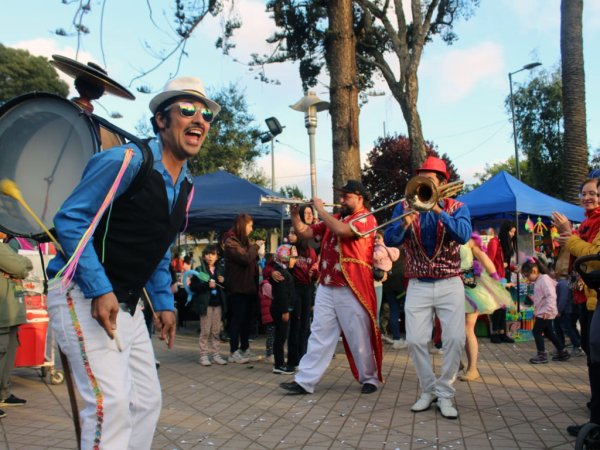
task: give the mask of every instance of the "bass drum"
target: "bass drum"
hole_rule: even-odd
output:
[[[101,150],[98,132],[112,142],[110,147],[125,143],[125,139],[106,120],[101,124],[76,104],[64,98],[50,93],[35,92],[14,98],[0,107],[0,180],[7,179],[16,182],[24,200],[47,228],[52,228],[55,214],[79,182],[85,167],[92,156]],[[47,236],[39,225],[17,200],[0,194],[0,230],[10,235],[31,238],[38,241],[48,241]]]

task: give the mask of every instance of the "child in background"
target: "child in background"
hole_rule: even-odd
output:
[[[273,351],[275,335],[275,325],[272,317],[270,313],[270,310],[272,302],[272,288],[267,278],[265,279],[259,284],[259,293],[261,313],[262,324],[265,325],[266,331],[266,348],[265,359],[261,361],[270,364],[274,364],[274,360]]]
[[[211,362],[208,355],[208,342],[209,336],[211,341],[212,361],[217,364],[222,365],[228,364],[226,360],[219,355],[219,336],[221,325],[221,316],[226,310],[226,304],[225,295],[222,286],[224,282],[224,272],[223,265],[217,264],[218,252],[216,245],[207,245],[202,254],[203,261],[196,271],[209,274],[212,279],[208,282],[204,282],[194,275],[190,281],[190,290],[196,294],[192,298],[192,310],[200,316],[200,335],[199,339],[200,357],[199,364],[203,366],[210,366]]]
[[[557,316],[554,323],[555,333],[560,341],[565,345],[565,335],[569,336],[573,348],[571,352],[571,356],[582,356],[583,352],[581,348],[581,338],[577,329],[572,327],[571,323],[572,319],[573,298],[572,291],[567,287],[566,273],[556,273],[557,281],[556,291],[557,295]],[[555,349],[550,353],[554,356],[558,354]]]
[[[534,337],[537,349],[537,356],[528,360],[533,364],[544,364],[548,362],[547,355],[545,350],[544,337],[548,338],[557,349],[557,355],[551,358],[554,361],[564,361],[569,360],[570,356],[562,342],[558,338],[553,330],[553,320],[557,314],[557,309],[556,282],[548,274],[547,268],[544,265],[538,258],[528,258],[521,268],[521,273],[527,278],[530,283],[534,283],[534,292],[533,296],[535,321],[532,333]]]
[[[388,276],[388,273],[392,268],[393,261],[399,260],[400,252],[398,248],[384,246],[384,230],[379,229],[374,239],[374,256],[373,271],[377,304],[377,324],[379,327],[379,318],[383,294],[383,288],[382,283],[386,281]],[[392,343],[387,337],[383,340],[388,343]]]
[[[279,374],[294,374],[294,367],[284,363],[284,346],[286,339],[290,314],[294,310],[295,302],[295,289],[293,275],[287,270],[293,268],[296,262],[297,252],[295,247],[289,244],[285,244],[278,247],[275,256],[275,270],[280,273],[283,278],[281,281],[275,282],[270,276],[269,281],[272,287],[272,296],[273,298],[270,310],[271,316],[275,324],[274,357],[274,363],[273,372]]]

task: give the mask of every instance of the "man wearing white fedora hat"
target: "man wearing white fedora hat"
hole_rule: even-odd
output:
[[[48,274],[61,284],[49,292],[48,307],[57,341],[69,360],[79,392],[86,406],[82,412],[81,449],[150,449],[161,408],[161,390],[156,370],[153,350],[138,302],[145,288],[156,311],[155,324],[170,349],[174,345],[175,333],[174,299],[170,289],[171,279],[169,272],[170,248],[185,221],[193,190],[192,178],[187,166],[187,160],[198,153],[210,129],[210,124],[220,109],[218,104],[207,98],[201,80],[193,76],[173,79],[151,101],[152,123],[157,136],[144,149],[130,143],[96,154],[88,163],[80,182],[55,216],[54,224],[64,255],[59,254],[48,266]],[[72,280],[67,276],[69,272],[74,273]]]
[[[468,208],[462,203],[452,199],[444,199],[429,211],[420,213],[414,212],[388,226],[383,237],[387,246],[404,245],[406,258],[405,277],[409,279],[405,303],[406,325],[406,341],[422,390],[421,398],[410,408],[414,412],[426,411],[436,401],[442,416],[449,419],[456,419],[458,414],[452,402],[456,390],[452,385],[456,378],[465,341],[465,296],[460,267],[460,245],[468,243],[472,230]],[[433,370],[427,346],[431,338],[434,310],[442,325],[442,339],[444,346],[441,373],[437,380]],[[429,157],[416,173],[431,180],[436,187],[446,184],[449,178],[445,163],[439,158]],[[405,200],[394,209],[393,218],[411,210]]]

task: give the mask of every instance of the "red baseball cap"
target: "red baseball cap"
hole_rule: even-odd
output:
[[[415,172],[418,176],[421,171],[432,171],[437,172],[443,175],[448,181],[450,177],[446,170],[446,165],[443,160],[436,157],[430,156],[425,162],[421,168],[415,170]]]

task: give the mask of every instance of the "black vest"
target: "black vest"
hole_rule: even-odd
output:
[[[193,185],[186,179],[182,182],[179,195],[172,213],[171,214],[163,176],[153,169],[150,175],[133,197],[123,195],[115,200],[112,207],[105,212],[94,234],[93,246],[112,286],[119,303],[126,303],[132,315],[142,294],[142,290],[173,242],[185,219],[188,195]],[[106,232],[108,218],[108,232]]]

